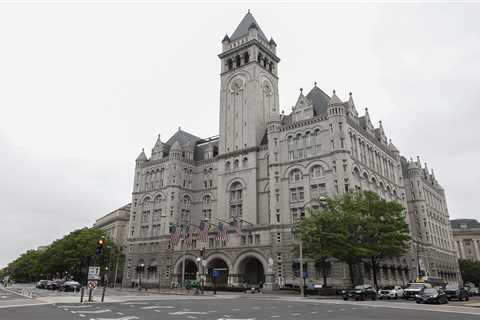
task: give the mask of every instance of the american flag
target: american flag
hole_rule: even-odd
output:
[[[217,227],[217,231],[216,240],[227,241],[227,228],[223,223],[219,222]]]
[[[202,242],[206,242],[208,241],[209,225],[208,223],[201,221],[200,223],[198,239]]]
[[[181,234],[181,228],[176,225],[172,225],[171,227],[170,234],[170,239],[172,246],[176,246],[177,245],[179,240],[180,240]]]
[[[185,234],[185,244],[188,248],[189,247],[192,245],[193,241],[194,228],[192,226],[188,226],[187,228],[187,232]]]
[[[242,233],[242,222],[240,218],[238,217],[236,217],[234,221],[235,225],[235,230],[240,238],[241,235]]]

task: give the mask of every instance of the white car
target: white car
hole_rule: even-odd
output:
[[[404,295],[404,290],[399,286],[386,286],[378,291],[378,298],[381,299],[395,299],[402,298]]]

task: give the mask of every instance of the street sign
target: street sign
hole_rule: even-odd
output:
[[[88,284],[87,285],[89,289],[95,289],[97,286],[97,281],[88,281]]]
[[[100,267],[94,266],[90,266],[88,270],[88,280],[100,280]]]

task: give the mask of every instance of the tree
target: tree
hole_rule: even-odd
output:
[[[477,287],[480,286],[480,262],[476,261],[464,260],[459,260],[460,271],[463,279],[464,283],[470,282],[474,283]]]
[[[402,255],[408,250],[409,228],[405,220],[403,205],[395,201],[387,201],[379,197],[376,193],[370,192],[359,193],[356,199],[360,205],[360,212],[364,221],[363,227],[364,239],[363,243],[367,252],[372,269],[374,285],[378,289],[377,275],[379,264],[384,258],[397,257]]]
[[[376,273],[380,260],[389,257],[399,256],[404,253],[408,246],[408,226],[403,215],[403,207],[396,202],[382,200],[377,194],[370,192],[358,192],[356,193],[348,193],[336,198],[327,198],[325,207],[321,209],[308,211],[310,215],[299,223],[296,231],[301,234],[306,256],[326,262],[326,257],[332,257],[344,262],[348,265],[350,274],[351,284],[354,285],[360,282],[356,268],[367,259],[372,264],[374,281],[376,287],[377,285]]]
[[[12,262],[8,266],[9,273],[15,281],[24,282],[30,282],[38,280],[41,278],[62,278],[71,277],[82,282],[86,280],[88,265],[94,265],[101,266],[103,271],[108,264],[110,259],[115,259],[115,256],[119,251],[115,245],[110,239],[106,239],[107,244],[103,249],[101,254],[97,255],[96,252],[97,243],[105,234],[104,230],[93,228],[83,228],[72,232],[61,239],[56,240],[47,247],[45,251],[31,250],[28,251]]]

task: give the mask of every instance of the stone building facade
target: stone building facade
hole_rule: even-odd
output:
[[[407,208],[406,183],[403,178],[402,159],[398,150],[387,137],[381,123],[375,128],[367,110],[360,116],[351,93],[344,102],[334,93],[328,95],[316,85],[305,95],[302,89],[290,114],[280,113],[278,85],[278,59],[274,38],[268,39],[249,11],[230,37],[226,35],[222,42],[222,51],[219,55],[221,68],[220,81],[220,136],[201,138],[180,129],[165,143],[159,136],[149,158],[143,150],[136,160],[128,236],[127,264],[124,279],[126,284],[142,281],[142,285],[169,286],[183,279],[194,279],[198,273],[207,273],[207,283],[212,281],[210,272],[215,269],[220,271],[219,285],[238,286],[244,283],[263,283],[267,289],[300,284],[298,256],[293,249],[298,245],[292,234],[292,225],[305,214],[306,208],[319,208],[319,200],[325,196],[333,196],[356,190],[370,190],[376,192],[383,198],[400,202]],[[416,269],[412,250],[408,256],[385,261],[380,271],[380,284],[403,284],[416,277]],[[207,241],[202,243],[196,238],[190,247],[182,239],[174,248],[170,244],[169,231],[172,225],[199,226],[201,221],[210,223],[212,228]],[[348,267],[333,260],[326,276],[330,285],[341,287],[349,285]],[[310,281],[321,282],[323,275],[313,261],[306,264]],[[228,227],[228,242],[216,239],[215,226],[221,223]],[[367,267],[363,268],[364,282],[371,282],[371,272]],[[241,221],[241,235],[228,222]],[[204,265],[197,260],[203,247],[206,251]],[[411,215],[405,214],[406,221],[410,224]]]
[[[480,222],[474,219],[455,219],[450,221],[451,226],[453,234],[454,244],[455,242],[455,248],[458,259],[474,261],[480,261]]]
[[[410,219],[410,223],[411,235],[414,240],[412,243],[412,260],[416,263],[418,271],[427,276],[439,277],[448,282],[460,282],[461,278],[459,272],[458,260],[455,253],[455,246],[451,227],[449,221],[449,214],[444,190],[437,180],[433,170],[429,171],[426,162],[423,167],[418,156],[416,161],[403,158],[401,159],[407,194],[408,211]]]
[[[130,219],[131,205],[130,203],[115,210],[96,220],[93,226],[94,228],[98,228],[104,230],[109,239],[115,242],[120,250],[120,255],[113,261],[109,261],[111,263],[108,276],[109,281],[114,283],[121,283],[125,264],[125,254],[127,246],[127,236],[129,223]]]

